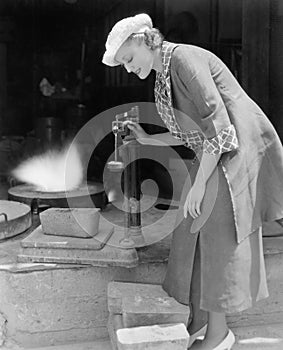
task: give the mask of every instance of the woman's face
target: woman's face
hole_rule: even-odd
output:
[[[123,43],[117,52],[115,56],[115,60],[125,67],[128,73],[132,72],[136,74],[140,79],[145,79],[150,73],[153,67],[154,59],[154,51],[150,50],[150,48],[146,46],[144,42],[139,43],[135,40],[131,40]]]

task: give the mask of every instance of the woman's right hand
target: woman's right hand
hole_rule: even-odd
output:
[[[130,121],[126,121],[125,124],[133,133],[137,140],[139,142],[142,144],[148,144],[150,140],[151,136],[145,132],[143,128],[140,125],[140,124]]]

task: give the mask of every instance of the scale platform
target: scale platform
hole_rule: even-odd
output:
[[[137,265],[138,261],[136,250],[132,249],[122,250],[116,246],[109,245],[109,240],[114,232],[114,226],[105,221],[101,220],[98,233],[95,237],[89,238],[84,238],[70,237],[46,235],[42,230],[42,225],[38,226],[30,235],[21,241],[21,251],[17,258],[18,262],[25,263],[39,263],[78,264],[98,266],[118,266],[133,267]]]
[[[123,214],[118,208],[110,203],[105,210],[101,212],[98,234],[91,238],[82,238],[47,235],[43,233],[41,226],[37,227],[32,233],[21,241],[21,251],[17,257],[18,262],[29,263],[86,264],[96,266],[120,266],[129,268],[138,266],[139,261],[139,256],[145,252],[151,253],[152,249],[165,239],[170,237],[174,229],[177,211],[177,206],[173,207],[173,210],[160,210],[156,204],[165,203],[176,204],[169,201],[161,200],[156,200],[148,196],[144,196],[141,207],[142,209],[142,233],[145,239],[145,250],[142,246],[141,249],[123,247],[120,243],[124,235],[124,218]]]

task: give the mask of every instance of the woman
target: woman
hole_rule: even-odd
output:
[[[196,46],[166,42],[158,30],[153,28],[151,18],[144,13],[118,21],[108,35],[103,63],[110,66],[123,65],[128,73],[133,72],[141,79],[145,79],[150,73],[152,69],[156,71],[155,94],[157,109],[169,132],[164,134],[148,135],[138,124],[132,123],[129,127],[140,142],[150,144],[157,140],[170,145],[185,145],[194,150],[197,156],[189,170],[192,186],[184,189],[181,201],[183,206],[178,214],[183,216],[181,223],[174,231],[167,272],[163,287],[168,293],[181,303],[190,304],[193,318],[189,326],[191,337],[191,349],[210,350],[231,349],[235,341],[234,335],[227,327],[226,314],[242,311],[253,306],[255,302],[268,296],[262,245],[262,222],[283,218],[283,155],[281,143],[273,127],[261,109],[246,94],[223,62],[212,53]],[[205,214],[203,209],[212,203],[211,215],[192,231],[193,224]],[[218,177],[218,188],[215,198],[210,197],[215,187],[215,173]],[[200,333],[205,335],[203,341],[193,342]]]

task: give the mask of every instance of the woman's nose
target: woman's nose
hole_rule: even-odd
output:
[[[124,65],[124,66],[127,71],[127,73],[133,72],[132,71],[132,69],[126,65]]]

